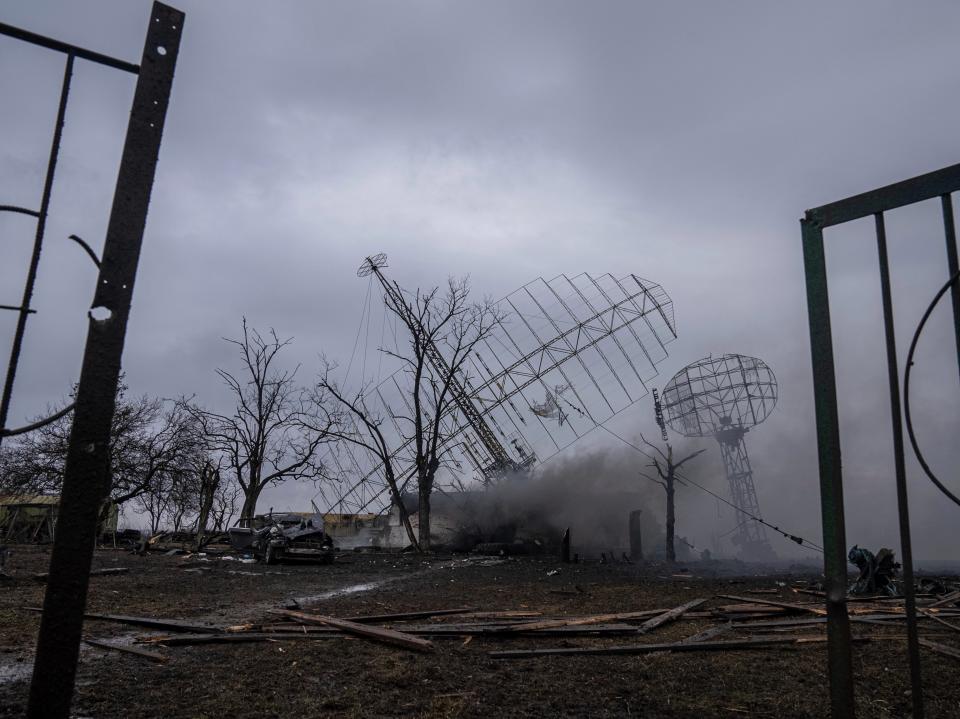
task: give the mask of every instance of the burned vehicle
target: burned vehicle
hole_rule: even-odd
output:
[[[251,520],[242,520],[234,527],[229,530],[230,544],[236,551],[250,553],[259,560],[270,565],[282,559],[309,560],[323,563],[331,563],[334,558],[334,544],[330,536],[325,533],[322,514],[307,515],[295,513],[271,513],[266,515],[258,515]]]

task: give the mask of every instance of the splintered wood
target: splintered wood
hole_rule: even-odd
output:
[[[371,626],[343,619],[320,615],[281,609],[270,610],[270,613],[288,617],[308,624],[313,623],[329,626],[357,636],[418,651],[425,652],[433,651],[434,647],[431,642],[409,634],[389,629]]]
[[[138,637],[139,642],[165,647],[260,642],[316,641],[358,638],[397,648],[421,652],[435,651],[433,640],[457,639],[465,649],[473,638],[481,639],[470,646],[514,640],[541,643],[523,648],[488,651],[490,658],[517,659],[551,656],[658,655],[677,652],[796,650],[825,643],[826,612],[821,601],[801,602],[782,601],[780,593],[788,597],[798,593],[820,599],[815,590],[803,591],[786,588],[782,590],[745,590],[745,596],[723,594],[693,599],[677,606],[591,614],[552,616],[525,607],[517,610],[478,611],[473,607],[437,608],[340,617],[307,610],[269,609],[264,620],[219,627],[172,619],[88,613],[86,619],[127,624],[165,632],[162,636]],[[939,636],[951,641],[960,629],[960,592],[954,591],[940,597],[926,595],[917,610],[927,634],[920,642],[926,650],[960,660],[960,648],[939,641]],[[890,635],[865,636],[864,632],[884,632],[886,627],[900,626],[906,616],[902,597],[858,597],[848,600],[847,611],[861,633],[853,641],[865,641]],[[696,632],[681,640],[575,646],[543,646],[550,637],[593,639],[616,636],[636,638],[654,634],[667,624],[681,621],[695,623]],[[148,650],[90,640],[89,645],[134,654],[155,661],[165,661],[167,657]]]

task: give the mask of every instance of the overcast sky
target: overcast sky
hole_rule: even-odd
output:
[[[738,352],[763,357],[781,380],[781,403],[767,422],[747,436],[764,516],[796,533],[819,538],[819,506],[799,219],[805,209],[960,161],[957,139],[960,5],[954,2],[771,3],[767,2],[225,2],[180,0],[187,15],[123,360],[131,391],[169,397],[192,393],[213,407],[225,399],[213,370],[235,359],[221,337],[237,335],[241,317],[296,339],[288,358],[309,381],[320,353],[346,361],[354,344],[367,284],[354,273],[366,253],[387,252],[390,276],[411,289],[469,273],[476,293],[498,298],[538,276],[580,272],[634,274],[661,283],[675,302],[679,337],[661,368],[660,387],[682,366],[710,353]],[[134,84],[134,77],[78,60],[38,283],[10,423],[18,424],[64,398],[79,371],[95,269],[67,236],[73,232],[101,247]],[[876,257],[868,222],[827,235],[841,391],[849,543],[898,546]],[[63,56],[0,37],[0,204],[38,205],[63,64]],[[0,20],[138,63],[151,4],[139,0],[5,0]],[[936,202],[890,215],[889,231],[902,359],[914,324],[945,276]],[[957,375],[945,306],[922,346],[916,405],[922,436],[944,472],[956,466]],[[957,512],[910,466],[915,556],[951,556]],[[33,232],[30,218],[0,215],[0,304],[18,304]],[[680,512],[680,528],[707,546],[715,501],[691,492]],[[617,424],[620,431],[654,433],[648,399]],[[718,452],[712,447],[701,474],[715,491],[726,491]],[[302,488],[273,492],[264,502],[295,507],[314,492]],[[12,337],[13,313],[2,313],[0,337]]]

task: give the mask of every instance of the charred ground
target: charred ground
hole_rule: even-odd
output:
[[[508,660],[490,659],[488,650],[676,641],[718,624],[716,619],[698,618],[665,625],[643,637],[434,637],[435,652],[420,654],[351,638],[158,648],[169,660],[162,664],[127,655],[84,647],[74,703],[77,716],[112,717],[328,716],[333,717],[649,716],[676,717],[733,716],[818,717],[828,715],[825,643],[778,649],[636,656],[582,656]],[[217,625],[264,621],[267,610],[310,597],[324,613],[340,617],[469,606],[484,611],[531,611],[550,617],[669,608],[698,597],[768,591],[755,596],[787,602],[801,601],[790,585],[818,581],[815,575],[711,577],[708,566],[692,566],[691,579],[677,577],[664,566],[586,563],[565,566],[545,557],[508,558],[500,561],[466,555],[343,554],[330,566],[296,565],[264,566],[214,558],[183,567],[179,557],[133,555],[101,549],[94,560],[97,567],[130,567],[126,575],[93,577],[87,611],[180,619]],[[39,617],[20,608],[40,605],[44,588],[31,575],[44,571],[49,556],[39,548],[22,548],[11,557],[6,570],[16,578],[0,587],[0,689],[0,716],[21,716],[25,709],[30,666]],[[859,625],[855,632],[872,639],[855,647],[859,705],[865,716],[896,717],[910,714],[904,628]],[[924,675],[928,716],[951,717],[960,714],[960,686],[953,680],[957,659],[924,653]],[[86,637],[130,639],[158,632],[88,620]],[[956,644],[949,628],[924,627],[938,641]],[[731,603],[727,600],[712,599],[706,607]],[[425,620],[438,625],[452,618]]]

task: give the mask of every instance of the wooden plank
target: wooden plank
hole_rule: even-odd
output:
[[[505,659],[528,658],[544,656],[583,655],[636,655],[657,652],[721,651],[772,648],[796,644],[796,637],[770,638],[764,637],[744,640],[730,640],[713,642],[663,643],[599,647],[554,648],[495,651],[487,653],[492,658]]]
[[[682,643],[693,643],[705,641],[713,638],[719,635],[730,631],[733,627],[732,623],[728,623],[712,627],[682,640]]]
[[[789,613],[784,607],[771,606],[757,603],[743,604],[721,605],[715,609],[715,611],[734,614],[739,613],[749,613],[780,614]]]
[[[321,640],[347,637],[343,633],[334,631],[327,633],[260,633],[254,632],[227,634],[222,633],[212,634],[188,634],[172,636],[152,637],[139,640],[141,643],[154,644],[165,646],[183,646],[230,643],[246,643],[274,641]]]
[[[399,621],[428,618],[439,616],[445,616],[467,614],[477,611],[475,607],[466,607],[462,608],[443,609],[419,611],[415,611],[400,613],[373,615],[365,615],[350,617],[349,621],[360,623],[375,623]]]
[[[707,601],[707,598],[698,598],[685,603],[667,611],[645,622],[638,628],[637,633],[644,634],[662,625],[677,620],[687,611],[701,605]]]
[[[919,644],[937,653],[957,659],[960,659],[960,650],[923,638],[918,639]]]
[[[662,609],[640,611],[562,618],[532,622],[519,623],[497,630],[499,633],[526,632],[544,629],[555,629],[560,627],[607,623],[635,619],[647,618],[662,614],[669,610]]]
[[[509,611],[486,611],[474,612],[463,616],[462,618],[477,619],[508,619],[523,620],[542,617],[543,613],[538,611],[518,610],[513,610]]]
[[[565,636],[627,634],[636,634],[636,626],[628,624],[612,623],[604,624],[577,625],[524,631],[515,631],[505,632],[494,627],[478,627],[438,625],[430,627],[412,627],[406,630],[419,636],[496,636],[502,638],[509,636]]]
[[[130,568],[118,567],[116,568],[108,568],[92,570],[90,571],[89,576],[110,576],[128,574]],[[33,576],[33,580],[40,582],[46,582],[48,578],[48,573],[40,573]]]
[[[932,611],[928,611],[924,608],[918,608],[922,616],[925,616],[955,631],[960,632],[960,626],[950,623],[935,615]]]
[[[132,646],[118,645],[92,639],[83,639],[84,643],[94,647],[131,654],[152,660],[156,662],[163,663],[168,662],[168,657],[160,654]]]
[[[791,588],[791,592],[814,596],[825,599],[826,593],[822,591],[813,590],[798,588]]]
[[[949,594],[937,601],[930,604],[925,607],[927,608],[933,608],[942,606],[946,604],[960,600],[960,591],[956,591]]]
[[[817,606],[797,604],[749,597],[743,597],[731,595],[717,595],[718,597],[731,600],[775,607],[801,612],[807,612],[815,614],[819,616],[826,616],[826,610]]]
[[[395,630],[361,624],[347,620],[326,616],[280,609],[272,609],[269,613],[291,618],[311,624],[317,624],[335,627],[347,633],[376,641],[422,652],[430,652],[434,648],[431,642],[409,634]]]
[[[85,613],[83,618],[92,620],[110,622],[178,632],[197,633],[218,633],[222,631],[221,627],[202,625],[196,625],[176,620],[167,620],[144,617],[90,613]],[[29,607],[23,607],[26,611],[41,612],[41,608]]]

